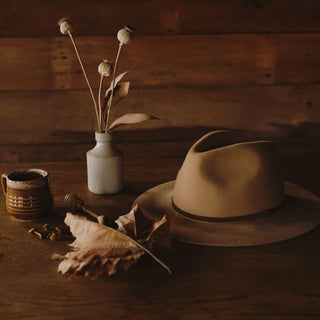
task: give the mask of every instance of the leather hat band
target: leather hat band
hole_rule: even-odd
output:
[[[267,216],[275,212],[276,211],[286,203],[287,199],[287,196],[279,205],[273,208],[269,209],[256,213],[241,216],[227,217],[209,217],[201,216],[186,212],[175,205],[175,204],[172,197],[172,205],[175,210],[182,215],[191,219],[196,220],[207,222],[226,222],[239,221],[254,218]]]

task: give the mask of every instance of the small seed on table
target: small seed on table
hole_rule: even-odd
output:
[[[37,231],[37,229],[33,227],[34,228],[31,228],[28,232],[37,236],[41,239],[43,238],[42,234],[41,233]]]

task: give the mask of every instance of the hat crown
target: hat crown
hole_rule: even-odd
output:
[[[188,214],[205,218],[230,218],[249,215],[271,209],[279,205],[284,199],[284,187],[283,178],[280,172],[278,154],[276,148],[271,141],[254,141],[229,131],[216,131],[208,134],[199,140],[191,147],[177,176],[173,192],[173,203],[180,210]]]

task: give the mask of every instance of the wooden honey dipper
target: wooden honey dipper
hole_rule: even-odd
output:
[[[107,217],[103,215],[98,215],[85,207],[84,202],[80,197],[74,194],[69,193],[65,196],[64,201],[67,206],[71,209],[78,213],[82,211],[88,214],[92,217],[96,219],[99,224],[110,227],[114,229],[118,229],[119,225]]]

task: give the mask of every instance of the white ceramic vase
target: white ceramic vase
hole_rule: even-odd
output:
[[[119,192],[123,186],[123,153],[115,147],[112,141],[112,135],[108,133],[101,133],[95,132],[96,146],[87,152],[87,169],[88,187],[90,191],[96,194],[111,194]]]

